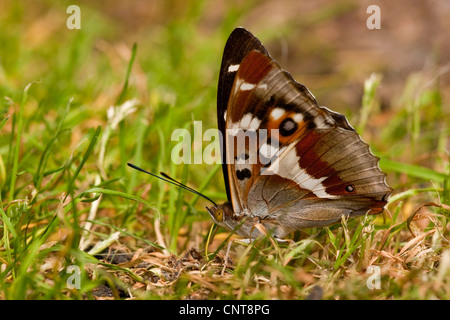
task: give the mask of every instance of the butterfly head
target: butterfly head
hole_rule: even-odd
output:
[[[221,205],[216,205],[210,208],[208,207],[206,208],[212,219],[216,224],[230,231],[234,231],[238,235],[244,238],[248,239],[255,238],[261,234],[254,226],[258,219],[250,217],[243,215],[235,215],[232,206],[231,202],[226,202]]]
[[[232,230],[234,226],[233,219],[233,210],[231,204],[232,203],[227,202],[221,205],[216,205],[212,207],[211,208],[207,207],[206,208],[212,219],[215,223],[221,226]]]

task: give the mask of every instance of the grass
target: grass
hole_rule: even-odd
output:
[[[252,7],[227,8],[225,20],[206,37],[197,20],[206,12],[202,1],[185,5],[185,14],[126,43],[113,42],[114,22],[87,5],[83,6],[82,30],[76,31],[65,30],[65,6],[36,3],[35,13],[27,11],[22,3],[10,3],[3,13],[1,41],[10,54],[1,56],[0,83],[1,104],[0,125],[0,277],[0,299],[314,299],[450,299],[450,266],[449,261],[450,171],[448,149],[450,121],[448,104],[439,85],[439,72],[410,74],[399,97],[393,97],[388,110],[381,110],[378,91],[383,82],[381,75],[367,75],[360,111],[348,117],[381,159],[381,165],[395,191],[384,214],[353,219],[325,228],[314,228],[295,233],[290,243],[276,243],[270,238],[261,238],[248,245],[233,242],[229,260],[224,259],[230,233],[212,226],[201,198],[130,169],[125,163],[131,162],[153,172],[163,171],[219,202],[226,198],[220,166],[200,164],[175,165],[169,156],[177,141],[171,141],[172,131],[178,128],[192,129],[193,120],[203,120],[203,130],[215,127],[215,92],[222,49],[229,32]],[[368,288],[373,269],[380,272],[380,288]],[[73,280],[73,265],[81,271],[79,282]],[[32,31],[44,38],[29,37]],[[34,24],[25,18],[34,14]],[[44,9],[48,12],[45,16],[36,15]],[[326,10],[326,19],[334,19]],[[276,28],[268,34],[277,35]]]

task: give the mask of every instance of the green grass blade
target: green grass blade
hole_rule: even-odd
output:
[[[15,191],[18,167],[19,163],[19,155],[21,143],[23,127],[24,123],[24,110],[25,104],[27,100],[28,92],[32,84],[37,82],[32,82],[27,85],[23,91],[22,98],[17,115],[17,125],[16,142],[13,148],[12,168],[10,176],[11,176],[9,192],[9,202],[13,201],[15,195]]]
[[[40,158],[37,170],[35,176],[34,174],[35,185],[37,189],[40,189],[41,183],[43,178],[45,174],[44,169],[46,168],[47,162],[53,148],[54,144],[59,136],[62,125],[63,124],[70,109],[70,106],[74,98],[71,98],[68,103],[58,124],[57,125],[55,132],[53,136],[46,145],[45,149]]]
[[[393,161],[388,159],[380,159],[380,167],[384,170],[389,172],[393,172],[404,173],[412,177],[418,178],[426,180],[432,180],[441,183],[443,183],[447,175],[443,174],[431,169],[415,165]]]
[[[3,128],[7,121],[10,117],[9,115],[3,119],[2,120],[0,123],[0,130]]]
[[[66,200],[67,196],[73,193],[73,186],[81,170],[92,152],[95,146],[101,131],[101,126],[98,126],[91,138],[90,143],[86,151],[83,156],[81,161],[76,170],[74,174],[71,178],[68,184],[67,193],[65,197]]]
[[[116,105],[119,105],[123,103],[128,87],[129,79],[134,61],[136,56],[137,48],[137,43],[134,43],[131,52],[131,59],[130,59],[126,73],[125,80],[120,94],[116,102]]]

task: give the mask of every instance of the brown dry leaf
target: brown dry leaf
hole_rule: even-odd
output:
[[[404,254],[406,250],[407,250],[411,247],[417,245],[422,241],[429,235],[433,234],[436,230],[437,229],[431,229],[431,230],[427,232],[417,236],[409,241],[409,242],[405,244],[405,245],[397,255],[396,253],[396,257],[398,257],[398,258]]]

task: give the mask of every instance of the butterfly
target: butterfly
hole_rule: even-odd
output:
[[[325,107],[319,106],[315,98],[305,86],[295,81],[291,75],[280,67],[257,38],[244,28],[236,28],[229,37],[225,45],[218,83],[217,106],[218,128],[222,136],[221,149],[222,167],[228,201],[221,205],[215,204],[207,210],[215,223],[248,239],[259,237],[262,231],[254,226],[259,223],[276,238],[282,239],[291,232],[305,228],[325,226],[339,221],[344,217],[351,217],[368,214],[378,214],[383,211],[392,190],[386,183],[386,175],[379,167],[379,158],[372,154],[369,148],[344,116]],[[254,136],[258,143],[249,143]]]
[[[128,162],[129,166],[199,195],[211,202],[214,206],[206,208],[215,223],[247,239],[253,239],[261,235],[265,230],[255,227],[261,225],[277,239],[282,239],[291,232],[305,228],[325,226],[340,221],[344,217],[351,217],[368,214],[378,214],[383,211],[392,190],[386,183],[386,174],[379,169],[379,158],[372,154],[369,148],[344,116],[318,104],[315,98],[305,86],[295,81],[291,75],[280,67],[257,38],[244,28],[236,28],[229,37],[225,45],[218,83],[217,106],[218,129],[220,133],[222,168],[228,201],[220,205],[204,195],[161,172],[163,177],[150,173]]]

